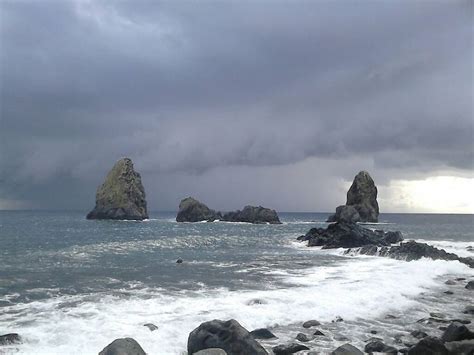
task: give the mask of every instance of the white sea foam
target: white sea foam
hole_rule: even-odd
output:
[[[230,291],[222,288],[210,290],[205,288],[195,291],[166,292],[162,289],[140,288],[127,299],[106,295],[100,298],[96,295],[86,296],[68,296],[49,299],[45,301],[4,307],[5,315],[0,318],[0,331],[18,332],[24,337],[25,343],[19,346],[21,354],[95,354],[114,339],[121,337],[134,337],[149,354],[182,354],[186,349],[188,333],[202,322],[215,318],[222,319],[236,318],[246,329],[299,322],[314,318],[327,322],[339,315],[348,320],[377,317],[386,312],[401,311],[417,304],[417,296],[429,289],[442,288],[443,283],[438,276],[450,274],[474,276],[474,272],[465,265],[455,261],[442,261],[422,260],[407,262],[375,257],[358,257],[326,267],[318,267],[291,272],[281,272],[277,275],[271,269],[267,272],[282,279],[288,286],[277,289],[273,288],[259,291]],[[160,328],[151,333],[144,323],[154,323]],[[265,303],[249,305],[249,300],[260,299]]]

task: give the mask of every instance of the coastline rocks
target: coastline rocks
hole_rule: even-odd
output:
[[[153,332],[153,331],[158,330],[158,326],[155,325],[151,323],[147,323],[143,325],[149,329],[149,330]]]
[[[314,326],[318,326],[322,324],[319,321],[315,320],[309,320],[307,321],[302,324],[303,328],[310,328]]]
[[[281,224],[277,213],[274,209],[265,208],[261,206],[256,207],[254,206],[245,206],[242,211],[239,210],[225,213],[222,217],[222,221],[233,222],[244,222],[256,224],[262,224],[266,223],[273,224]]]
[[[398,350],[393,347],[385,345],[382,341],[377,340],[373,340],[366,344],[364,350],[366,353],[379,352],[387,354],[397,354]]]
[[[297,340],[301,342],[308,342],[312,340],[309,336],[303,333],[298,333],[296,337]]]
[[[19,334],[15,333],[10,333],[8,334],[0,335],[0,345],[4,345],[17,344],[21,343],[21,338]]]
[[[117,162],[107,175],[105,181],[98,189],[96,195],[96,204],[93,210],[87,215],[86,219],[101,219],[124,220],[143,220],[148,218],[147,205],[145,198],[145,192],[141,180],[140,174],[134,171],[133,162],[128,158],[123,158]]]
[[[418,343],[410,348],[407,353],[409,355],[448,355],[449,352],[440,339],[433,337],[426,337],[418,342]]]
[[[352,345],[348,343],[339,347],[333,351],[332,350],[331,355],[363,355],[363,352],[358,349]]]
[[[474,290],[474,281],[470,281],[466,284],[465,288],[469,290]]]
[[[362,227],[354,223],[340,222],[329,225],[326,229],[320,228],[312,228],[304,237],[299,240],[308,240],[308,246],[323,246],[323,249],[338,248],[356,248],[369,245],[380,246],[388,246],[393,243],[399,242],[403,240],[403,238],[400,232],[393,232],[373,231]]]
[[[191,197],[188,197],[180,201],[179,210],[176,219],[177,222],[190,222],[209,221],[213,221],[221,218],[221,214],[209,208],[204,204],[197,200]]]
[[[452,322],[448,327],[443,334],[441,338],[442,342],[448,342],[468,340],[474,339],[474,333],[469,330],[466,326],[458,322]]]
[[[289,343],[291,344],[285,344],[279,345],[275,347],[272,349],[274,354],[277,355],[287,355],[295,353],[304,350],[309,350],[309,348],[301,344],[293,343]]]
[[[146,355],[145,351],[141,347],[134,339],[130,338],[123,338],[115,340],[104,348],[98,355]]]
[[[356,175],[350,188],[347,193],[346,207],[353,207],[350,209],[340,206],[336,209],[336,213],[328,218],[327,222],[336,222],[340,221],[353,222],[378,222],[379,208],[377,201],[377,188],[369,173],[365,171],[361,171]]]
[[[228,355],[239,354],[246,354],[267,355],[266,350],[252,337],[248,331],[244,328],[235,320],[233,319],[226,321],[214,320],[203,323],[189,334],[187,346],[188,354],[193,354],[198,351],[210,348],[218,348],[223,349]]]
[[[258,328],[260,329],[256,329],[250,332],[250,335],[255,339],[268,339],[277,338],[272,332],[265,328]]]
[[[217,348],[210,348],[202,350],[201,350],[191,355],[227,355],[227,354],[223,349]]]

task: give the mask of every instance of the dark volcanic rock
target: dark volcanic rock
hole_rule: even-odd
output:
[[[238,210],[239,211],[228,212],[223,215],[222,220],[230,222],[244,222],[258,224],[262,224],[266,223],[273,224],[281,224],[277,212],[274,210],[260,206],[257,207],[253,206],[245,206],[242,211]]]
[[[311,327],[320,325],[320,322],[316,320],[309,320],[305,322],[301,325],[305,328],[309,328]]]
[[[332,350],[331,355],[363,355],[363,352],[358,349],[352,345],[348,343],[339,347],[333,351]]]
[[[120,338],[122,339],[117,339],[103,349],[98,355],[146,355],[145,351],[141,347],[134,339],[130,338]]]
[[[449,352],[444,345],[442,341],[437,338],[433,337],[426,337],[418,342],[417,344],[411,347],[408,351],[407,355],[448,355]]]
[[[177,222],[190,222],[209,221],[213,221],[221,218],[220,213],[208,208],[206,205],[195,199],[191,197],[188,197],[180,201],[179,210],[176,219]]]
[[[298,333],[296,337],[297,340],[301,342],[308,342],[312,340],[309,336],[303,333]]]
[[[258,339],[266,339],[277,338],[272,332],[265,328],[260,328],[250,332],[250,334],[253,338]]]
[[[214,320],[203,323],[189,334],[187,348],[188,354],[192,354],[200,350],[211,348],[221,348],[230,355],[235,354],[250,354],[263,355],[267,353],[263,347],[252,337],[248,331],[244,328],[235,320],[233,319],[226,321]]]
[[[308,242],[308,246],[322,246],[326,249],[333,248],[356,248],[370,245],[371,246],[388,246],[392,243],[404,240],[400,232],[390,232],[386,233],[382,231],[373,231],[353,223],[338,222],[334,224],[329,225],[326,229],[322,228],[312,228],[306,235]]]
[[[8,334],[0,335],[0,345],[4,345],[15,344],[21,343],[21,337],[16,333],[10,333]]]
[[[346,206],[339,206],[336,210],[336,214],[330,216],[327,221],[332,222],[344,221],[349,222],[378,222],[379,208],[377,201],[377,189],[374,182],[369,173],[365,171],[361,171],[356,175],[352,184],[347,193]]]
[[[465,288],[469,290],[474,290],[474,281],[470,281],[466,284]]]
[[[158,330],[158,326],[155,325],[151,323],[147,323],[143,325],[148,328],[151,332],[152,331]]]
[[[458,322],[455,322],[451,323],[443,334],[441,338],[442,341],[447,342],[467,340],[474,339],[474,333],[469,330],[466,326]]]
[[[272,349],[275,355],[287,355],[295,353],[299,351],[305,350],[309,350],[309,348],[301,344],[293,343],[289,343],[291,344],[285,344],[279,345],[275,347]]]
[[[145,196],[145,192],[141,180],[140,174],[134,171],[133,164],[129,158],[123,158],[117,162],[107,176],[104,182],[98,189],[96,195],[96,204],[93,210],[87,215],[87,219],[102,219],[125,220],[142,220],[148,218],[147,207]]]
[[[387,354],[397,354],[398,350],[392,347],[385,345],[382,341],[376,340],[375,340],[366,344],[364,350],[367,353],[377,352],[381,352]]]

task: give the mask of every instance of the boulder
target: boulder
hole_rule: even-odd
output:
[[[151,332],[152,331],[158,330],[158,326],[155,325],[151,323],[147,323],[143,325],[148,328]]]
[[[449,352],[440,339],[433,337],[425,337],[416,344],[409,349],[407,353],[409,355],[449,355]]]
[[[442,336],[441,339],[443,342],[447,342],[467,340],[474,339],[474,333],[469,330],[466,326],[458,322],[452,322],[445,331]]]
[[[474,290],[474,281],[470,281],[466,284],[465,288],[469,290]]]
[[[348,343],[339,347],[330,353],[332,355],[363,355],[363,352],[358,349],[352,345]]]
[[[378,222],[379,208],[377,201],[377,189],[374,182],[369,173],[365,171],[361,171],[356,175],[350,188],[347,193],[347,198],[345,206],[339,206],[336,210],[336,214],[330,216],[327,221],[332,222],[344,221],[349,222]],[[352,207],[350,208],[343,208],[345,207]]]
[[[326,249],[333,248],[356,248],[370,245],[373,246],[389,246],[391,243],[403,240],[401,233],[377,231],[370,230],[354,223],[338,222],[328,226],[326,229],[322,228],[312,228],[305,236],[308,241],[308,246],[322,246]]]
[[[387,354],[397,354],[398,350],[390,346],[385,345],[382,341],[377,340],[373,340],[366,344],[364,350],[366,353],[379,352]]]
[[[291,343],[289,344],[285,344],[279,345],[275,347],[272,349],[274,354],[277,355],[287,355],[295,353],[304,350],[309,350],[309,348],[301,344],[295,343]]]
[[[134,339],[130,338],[123,338],[115,340],[103,349],[98,355],[146,355],[145,351],[141,347]]]
[[[316,320],[309,320],[305,322],[301,325],[305,328],[309,328],[315,326],[319,326],[320,324],[320,322]]]
[[[180,201],[179,210],[176,219],[177,222],[190,222],[209,221],[213,221],[221,218],[220,213],[213,210],[209,208],[204,204],[197,200],[191,197],[188,197]]]
[[[93,210],[87,215],[87,219],[101,219],[124,220],[143,220],[148,218],[147,207],[144,190],[139,173],[135,172],[131,159],[124,158],[119,160],[109,172],[104,182],[98,189],[96,195],[96,204]]]
[[[312,340],[309,336],[303,333],[298,333],[296,337],[297,340],[301,342],[308,342]]]
[[[226,351],[222,350],[224,349],[216,348],[210,348],[202,350],[201,350],[191,355],[227,355]]]
[[[15,333],[10,333],[8,334],[0,335],[0,345],[4,345],[17,344],[21,343],[21,338],[19,334]]]
[[[193,354],[198,351],[210,348],[218,348],[223,349],[228,355],[241,354],[267,355],[266,351],[250,334],[247,330],[240,325],[236,320],[232,319],[227,321],[214,320],[203,323],[189,334],[187,348],[189,354]]]
[[[231,222],[244,222],[256,224],[263,224],[267,223],[272,224],[281,224],[277,213],[274,209],[265,208],[261,206],[256,207],[254,206],[245,206],[242,211],[239,210],[225,213],[222,218],[224,221]]]
[[[418,339],[422,339],[428,336],[428,334],[422,331],[418,330],[415,330],[410,333],[413,337],[414,337]]]
[[[277,338],[272,332],[265,328],[261,328],[251,331],[250,334],[251,336],[256,339],[266,339]]]

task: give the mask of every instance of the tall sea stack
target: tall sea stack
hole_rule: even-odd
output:
[[[328,222],[342,221],[349,222],[378,222],[379,208],[377,201],[377,188],[369,173],[365,171],[361,171],[356,175],[352,184],[347,193],[347,198],[346,205],[338,206],[335,214],[329,217]]]
[[[93,210],[87,215],[87,219],[103,219],[126,220],[143,220],[148,218],[147,207],[144,190],[139,173],[135,172],[132,160],[128,158],[121,158],[114,166],[108,174],[104,182],[98,189],[96,195],[96,204]]]

